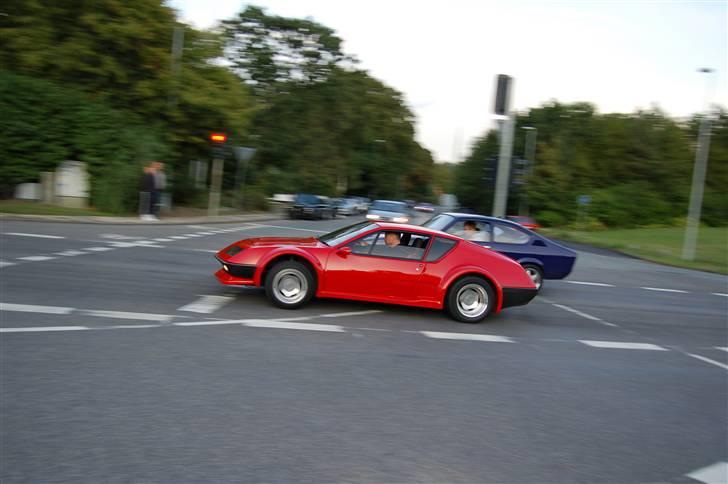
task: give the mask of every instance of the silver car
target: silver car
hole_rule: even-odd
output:
[[[375,221],[390,221],[396,223],[406,223],[410,222],[411,216],[407,204],[403,202],[386,200],[375,200],[370,204],[366,217],[367,219]]]

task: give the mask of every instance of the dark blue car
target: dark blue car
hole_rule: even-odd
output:
[[[516,223],[498,218],[472,214],[456,213],[442,213],[423,223],[427,227],[456,235],[499,252],[519,262],[529,274],[537,288],[541,289],[544,279],[562,279],[569,275],[577,258],[575,252],[544,237]]]

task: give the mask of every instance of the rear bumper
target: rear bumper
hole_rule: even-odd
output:
[[[503,294],[503,301],[502,308],[524,305],[529,303],[537,294],[538,290],[534,288],[503,288],[502,292]]]

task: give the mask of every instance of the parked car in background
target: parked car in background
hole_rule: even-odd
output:
[[[410,221],[411,215],[406,203],[398,201],[382,200],[375,200],[369,207],[366,218],[373,221],[388,221],[398,223],[407,223]]]
[[[267,296],[274,305],[288,310],[304,306],[313,296],[397,304],[447,310],[455,320],[467,323],[476,323],[504,308],[527,304],[536,295],[537,290],[531,280],[518,264],[503,255],[487,250],[456,237],[418,226],[386,223],[371,223],[366,221],[314,238],[261,237],[241,240],[220,250],[216,255],[221,267],[215,275],[223,285],[264,287]]]
[[[512,215],[506,217],[506,219],[517,223],[524,227],[535,231],[541,227],[533,218],[526,216],[520,216]]]
[[[336,214],[336,209],[328,198],[311,194],[306,194],[302,193],[295,196],[293,204],[289,210],[289,214],[290,218],[302,218],[315,219],[334,218]]]
[[[567,277],[572,270],[577,256],[576,252],[559,244],[516,223],[503,219],[473,214],[455,213],[448,212],[437,215],[423,224],[426,227],[456,235],[506,255],[521,264],[529,275],[537,288],[541,289],[544,279],[561,279]]]
[[[357,203],[354,199],[348,198],[342,199],[334,199],[333,203],[336,210],[336,214],[345,216],[354,215],[359,213],[359,207]]]
[[[370,205],[370,200],[369,198],[363,197],[353,196],[355,197],[349,197],[349,199],[353,200],[355,203],[360,214],[363,213],[367,212],[368,209]]]
[[[422,202],[420,203],[415,204],[414,209],[414,210],[427,213],[432,213],[436,210],[433,204],[426,202]]]

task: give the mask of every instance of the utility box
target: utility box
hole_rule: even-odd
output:
[[[65,161],[58,166],[55,175],[55,194],[56,204],[66,207],[77,208],[87,208],[89,195],[89,177],[86,168],[86,163],[77,161]]]

